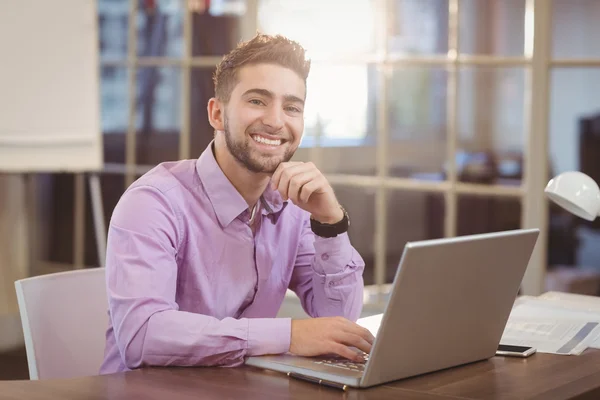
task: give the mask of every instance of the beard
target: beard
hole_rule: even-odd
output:
[[[250,141],[253,140],[248,132],[252,130],[252,126],[248,127],[241,138],[235,139],[229,128],[229,121],[226,115],[224,118],[224,133],[226,145],[230,153],[237,161],[240,164],[250,171],[256,173],[264,173],[273,174],[280,163],[289,161],[295,153],[295,149],[288,146],[286,151],[282,156],[270,155],[263,155],[251,147]],[[281,144],[282,147],[288,143],[287,141]]]

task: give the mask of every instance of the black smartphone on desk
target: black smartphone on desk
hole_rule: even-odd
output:
[[[536,353],[536,349],[532,347],[511,345],[499,344],[497,351],[496,350],[496,355],[501,356],[508,356],[525,358],[530,356]]]

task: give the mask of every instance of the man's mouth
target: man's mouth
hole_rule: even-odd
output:
[[[263,144],[264,144],[275,147],[279,146],[283,143],[281,139],[268,139],[262,136],[258,135],[251,135],[252,139],[257,142]]]

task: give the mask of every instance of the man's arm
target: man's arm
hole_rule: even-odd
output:
[[[107,289],[111,321],[122,360],[127,367],[154,366],[241,365],[244,356],[281,353],[290,350],[291,320],[282,318],[248,319],[238,319],[228,318],[220,320],[210,316],[180,311],[175,299],[178,273],[176,259],[178,246],[183,241],[180,221],[182,217],[163,194],[155,188],[145,186],[132,189],[126,192],[115,209],[109,228],[106,265]]]
[[[300,297],[304,309],[311,315],[318,318],[295,320],[291,321],[291,339],[290,352],[309,356],[333,352],[350,359],[363,360],[360,352],[354,352],[353,347],[369,353],[374,339],[370,332],[354,323],[360,314],[362,306],[363,283],[362,274],[364,263],[358,254],[351,246],[346,232],[331,238],[316,237],[310,227],[310,220],[306,214],[301,220],[302,226],[302,234],[290,286]],[[280,163],[272,177],[271,183],[272,189],[277,189],[284,199],[289,199],[321,224],[336,224],[342,222],[344,214],[328,181],[313,163],[293,162]]]
[[[342,316],[353,321],[357,320],[362,309],[363,283],[362,273],[364,269],[364,262],[350,243],[347,232],[328,238],[320,237],[311,232],[310,217],[323,224],[334,224],[342,222],[344,215],[331,186],[323,174],[310,162],[286,162],[279,165],[272,177],[271,186],[279,192],[284,199],[289,199],[297,206],[307,212],[301,221],[302,225],[302,235],[294,270],[289,287],[297,293],[306,312],[313,317],[330,316]]]
[[[351,244],[347,232],[332,238],[324,238],[317,236],[312,232],[308,215],[307,214],[303,224],[302,237],[290,284],[290,288],[298,295],[305,311],[312,317],[341,316],[353,321],[358,319],[362,310],[364,285],[362,275],[364,268],[363,260]]]

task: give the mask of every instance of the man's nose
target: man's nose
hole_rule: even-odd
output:
[[[277,132],[282,129],[284,125],[283,118],[284,118],[283,114],[283,110],[278,106],[271,106],[267,111],[264,116],[262,121],[264,125],[270,127],[273,131]]]

